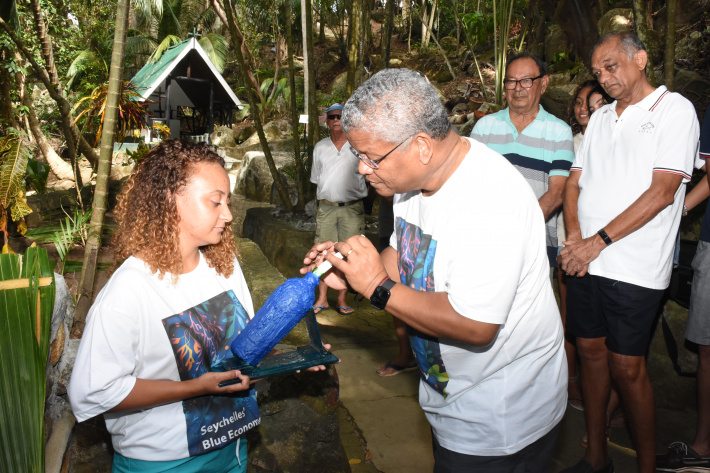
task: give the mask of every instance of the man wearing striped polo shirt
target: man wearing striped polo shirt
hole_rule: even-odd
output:
[[[506,157],[522,174],[535,192],[546,222],[548,256],[551,266],[556,266],[557,248],[557,215],[562,203],[563,191],[574,156],[573,136],[570,128],[566,123],[547,112],[540,104],[540,100],[549,82],[546,64],[536,57],[524,53],[513,57],[507,63],[504,84],[508,108],[484,117],[476,123],[470,136]]]

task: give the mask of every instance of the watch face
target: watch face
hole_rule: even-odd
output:
[[[374,291],[370,299],[370,302],[373,307],[379,310],[384,310],[390,296],[390,291],[379,285]]]

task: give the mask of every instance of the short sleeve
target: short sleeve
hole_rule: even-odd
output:
[[[68,393],[73,412],[79,422],[92,418],[109,410],[117,405],[129,395],[137,380],[132,374],[136,365],[136,345],[138,341],[138,323],[130,310],[122,310],[105,300],[93,306],[88,315],[88,321],[80,343],[73,370]]]
[[[653,172],[667,172],[682,175],[684,184],[690,181],[698,148],[699,126],[695,111],[691,103],[681,97],[674,97],[674,103],[665,111],[665,115],[659,123],[656,141],[656,152],[653,165]]]

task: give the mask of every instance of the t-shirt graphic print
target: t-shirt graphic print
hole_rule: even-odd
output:
[[[245,326],[248,320],[248,315],[231,289],[218,295],[192,308],[166,318],[162,321],[172,347],[180,376],[182,381],[196,378],[210,371],[212,366],[233,356],[229,345]],[[240,437],[248,430],[260,424],[260,418],[254,390],[251,389],[224,396],[203,396],[182,401],[186,424],[188,448],[190,456],[200,455],[223,447]]]
[[[433,270],[433,265],[436,253],[437,243],[430,235],[424,234],[420,227],[407,223],[404,219],[397,217],[396,222],[396,236],[398,240],[398,253],[397,257],[401,283],[419,291],[430,292],[435,290]],[[446,389],[449,379],[442,357],[438,339],[408,327],[408,331],[412,348],[417,361],[421,377],[424,381],[445,398],[447,397]]]

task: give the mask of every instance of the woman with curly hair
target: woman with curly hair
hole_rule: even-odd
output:
[[[568,123],[572,129],[574,139],[575,153],[581,141],[582,137],[589,121],[590,115],[588,108],[588,103],[587,99],[589,94],[598,84],[596,80],[587,80],[576,88],[571,101],[568,107]]]
[[[238,372],[209,372],[212,365],[232,356],[229,345],[254,314],[252,302],[236,253],[230,223],[230,186],[222,158],[206,145],[173,140],[159,144],[138,164],[121,191],[115,213],[118,225],[114,238],[116,264],[121,264],[98,295],[90,311],[73,370],[69,394],[75,416],[80,422],[103,413],[115,452],[112,471],[189,471],[246,472],[246,431],[261,424],[255,394],[247,377]],[[221,388],[218,383],[237,377],[240,382]]]

